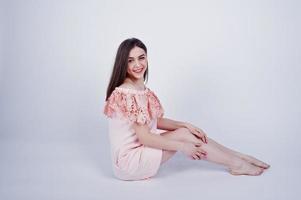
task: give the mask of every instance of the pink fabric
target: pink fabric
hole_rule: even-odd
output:
[[[122,88],[116,87],[116,88],[108,99],[105,106],[104,113],[106,115],[111,118],[115,112],[121,118],[127,119],[131,122],[136,122],[139,124],[149,124],[151,120],[158,117],[163,117],[164,111],[157,96],[148,88],[143,91],[135,90],[126,88]]]
[[[162,150],[148,147],[140,143],[132,126],[134,122],[141,124],[147,124],[152,134],[161,134],[157,128],[157,118],[162,117],[164,112],[159,100],[155,94],[151,90],[147,88],[143,91],[116,87],[109,98],[105,105],[104,114],[108,117],[109,125],[109,132],[111,147],[112,162],[114,174],[119,178],[123,180],[139,180],[148,178],[154,176],[157,172],[160,166],[162,154]]]

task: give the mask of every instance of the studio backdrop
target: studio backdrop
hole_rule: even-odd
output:
[[[284,1],[217,1],[161,1],[157,0],[141,2],[137,1],[39,1],[3,0],[0,6],[0,39],[0,128],[1,160],[0,171],[2,180],[12,180],[7,174],[15,172],[21,176],[26,176],[21,169],[15,167],[19,164],[29,166],[35,159],[29,155],[39,152],[47,152],[54,161],[58,154],[69,155],[66,146],[73,145],[72,156],[79,152],[90,161],[96,163],[94,170],[106,176],[111,177],[111,171],[107,121],[102,113],[104,104],[106,91],[117,49],[120,43],[127,38],[136,37],[143,41],[148,49],[149,71],[149,79],[146,85],[158,95],[164,108],[166,117],[193,123],[203,129],[209,136],[231,147],[254,154],[269,161],[280,159],[284,163],[289,161],[292,166],[300,166],[301,112],[301,66],[301,26],[300,2],[292,0]],[[53,146],[58,148],[53,154]]]

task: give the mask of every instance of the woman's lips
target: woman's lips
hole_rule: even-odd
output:
[[[140,68],[133,70],[135,73],[139,73],[143,71],[143,68]]]

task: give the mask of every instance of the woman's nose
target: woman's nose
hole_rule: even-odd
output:
[[[139,67],[140,65],[139,61],[137,60],[136,59],[135,64],[134,66]]]

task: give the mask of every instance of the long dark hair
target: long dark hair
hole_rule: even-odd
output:
[[[119,45],[116,56],[114,64],[113,69],[108,87],[107,88],[106,99],[107,101],[114,89],[122,84],[126,78],[127,74],[128,58],[130,51],[136,46],[143,49],[147,55],[147,49],[143,42],[136,38],[130,38],[125,40]],[[147,81],[148,77],[148,66],[144,74],[144,81]]]

